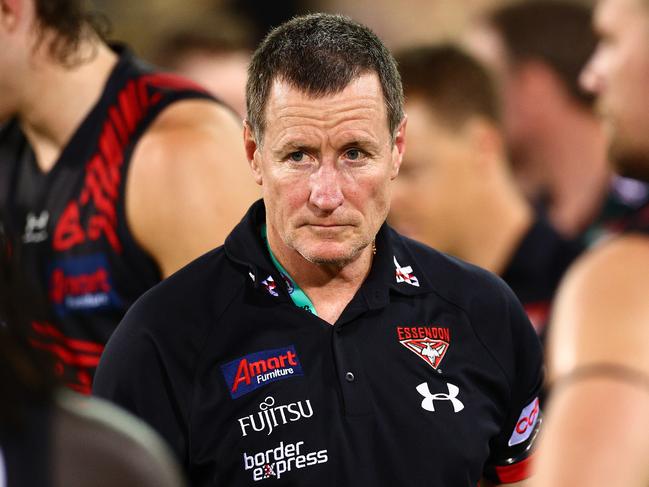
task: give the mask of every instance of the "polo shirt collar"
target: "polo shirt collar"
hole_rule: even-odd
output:
[[[375,242],[376,251],[370,272],[359,291],[370,310],[386,306],[389,302],[391,292],[402,295],[416,295],[430,292],[432,287],[422,267],[417,261],[410,247],[414,245],[420,245],[405,238],[384,223],[377,234]],[[227,238],[224,247],[227,257],[236,263],[245,267],[255,287],[267,286],[269,275],[273,279],[277,293],[290,301],[286,284],[271,259],[261,235],[261,227],[265,222],[265,206],[261,199],[252,205],[244,217]]]

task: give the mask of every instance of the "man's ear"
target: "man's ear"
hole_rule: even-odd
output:
[[[488,174],[494,170],[494,165],[502,165],[506,158],[503,136],[497,126],[492,122],[481,116],[475,116],[466,122],[462,130],[471,145],[472,153],[475,157],[472,158],[477,174],[484,175]]]
[[[262,174],[260,164],[260,159],[259,146],[256,141],[253,131],[248,121],[245,119],[243,134],[245,153],[257,184],[262,185]]]
[[[398,175],[400,167],[402,163],[406,145],[405,140],[407,121],[407,115],[404,114],[404,116],[399,125],[396,132],[393,149],[392,150],[392,156],[391,179],[394,179]]]
[[[7,31],[11,32],[15,30],[24,12],[24,0],[0,0],[0,26]]]

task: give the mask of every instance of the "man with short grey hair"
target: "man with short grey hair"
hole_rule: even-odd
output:
[[[248,118],[244,131],[245,148],[255,179],[264,193],[220,248],[200,258],[151,291],[133,307],[106,349],[95,384],[95,392],[124,406],[147,420],[168,440],[184,464],[193,485],[246,485],[267,480],[302,486],[378,486],[441,485],[474,487],[482,479],[494,484],[523,482],[540,415],[537,395],[543,380],[538,340],[519,303],[504,283],[485,271],[453,259],[402,236],[385,224],[393,179],[397,176],[404,152],[406,122],[400,78],[392,56],[372,31],[342,16],[315,14],[293,19],[272,31],[253,55],[247,88]]]

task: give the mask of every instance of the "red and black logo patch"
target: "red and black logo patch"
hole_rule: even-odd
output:
[[[450,345],[450,329],[443,327],[405,327],[399,326],[397,329],[397,336],[401,344],[416,355],[423,360],[434,369],[437,370],[447,351]]]

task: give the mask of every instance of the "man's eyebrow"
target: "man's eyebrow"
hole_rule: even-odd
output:
[[[373,147],[377,146],[377,142],[371,138],[360,137],[353,140],[342,145],[346,148],[351,147]]]
[[[302,141],[289,141],[285,143],[280,144],[272,148],[271,150],[273,154],[284,154],[297,151],[312,151],[316,148],[310,146]]]

